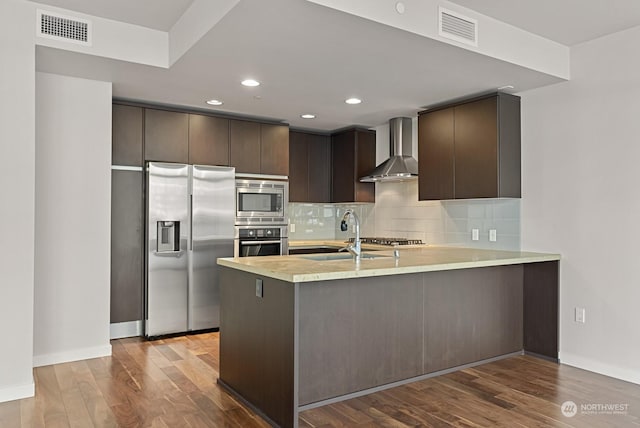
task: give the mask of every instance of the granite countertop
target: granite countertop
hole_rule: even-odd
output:
[[[424,246],[417,248],[408,248],[400,247],[400,258],[394,258],[392,249],[372,252],[377,257],[373,259],[362,259],[358,265],[351,259],[321,261],[310,259],[324,254],[230,258],[218,258],[218,264],[240,270],[289,282],[305,282],[413,273],[518,264],[560,260],[560,255],[517,251],[505,251],[455,247]]]

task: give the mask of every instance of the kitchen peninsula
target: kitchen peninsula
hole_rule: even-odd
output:
[[[557,360],[558,347],[557,320],[559,255],[446,247],[424,247],[401,250],[396,258],[393,251],[372,251],[357,264],[345,254],[231,258],[217,259],[220,266],[221,302],[220,383],[250,404],[273,423],[282,426],[297,426],[299,411],[500,357],[529,352]]]

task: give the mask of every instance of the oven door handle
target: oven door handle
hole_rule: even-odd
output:
[[[265,240],[261,241],[240,241],[240,245],[253,245],[272,244],[279,244],[283,241],[279,240]]]

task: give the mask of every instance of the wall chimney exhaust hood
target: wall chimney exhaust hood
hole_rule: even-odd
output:
[[[418,164],[416,159],[412,155],[412,119],[405,117],[394,118],[389,121],[390,139],[390,158],[380,164],[369,174],[360,178],[360,182],[395,181],[400,181],[418,178]]]

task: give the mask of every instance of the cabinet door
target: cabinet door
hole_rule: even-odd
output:
[[[363,183],[359,181],[359,178],[371,172],[376,167],[375,160],[376,150],[375,143],[376,137],[375,132],[358,130],[356,133],[357,142],[356,147],[357,152],[356,156],[355,175],[354,186],[355,184],[355,202],[375,202],[375,183]]]
[[[331,202],[331,142],[328,136],[310,134],[308,142],[308,195],[307,202],[326,203]],[[290,184],[292,180],[290,176]]]
[[[445,200],[454,198],[454,112],[453,108],[429,112],[418,117],[418,130],[419,200]]]
[[[261,166],[260,170],[262,174],[282,175],[289,176],[289,126],[283,125],[261,124]]]
[[[289,202],[308,202],[309,200],[309,157],[309,138],[311,135],[306,133],[291,131],[289,138]]]
[[[143,166],[143,108],[114,104],[112,107],[112,165],[137,166]]]
[[[454,147],[455,153],[455,198],[487,198],[498,197],[498,170],[497,97],[492,97],[454,107],[455,121],[455,143]]]
[[[188,114],[168,111],[149,109],[145,109],[145,160],[150,161],[158,161],[182,163],[188,163],[188,134],[189,130],[188,119]]]
[[[375,183],[361,183],[358,178],[365,175],[375,167],[375,132],[356,129],[352,129],[332,135],[331,139],[332,173],[333,177],[332,184],[332,202],[375,202]]]
[[[143,171],[126,171],[112,170],[111,240],[111,323],[134,321],[143,319],[143,254]]]
[[[227,119],[201,115],[189,114],[189,164],[229,166],[229,120]]]
[[[356,151],[355,130],[351,130],[332,135],[332,161],[333,171],[332,194],[332,202],[355,202],[355,171]]]
[[[261,155],[260,142],[260,123],[238,120],[229,120],[229,142],[230,166],[236,167],[236,173],[250,173],[259,174],[261,171],[261,164],[260,159]]]

